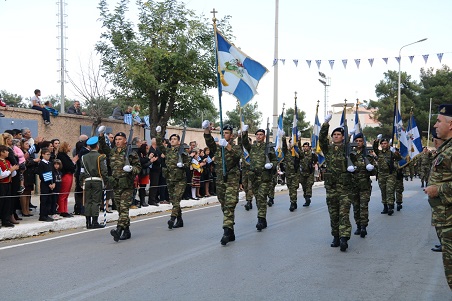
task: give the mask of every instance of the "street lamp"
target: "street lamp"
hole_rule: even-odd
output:
[[[418,40],[418,41],[407,44],[401,47],[399,51],[398,62],[399,66],[398,77],[398,99],[397,97],[398,105],[398,109],[400,114],[402,114],[401,109],[401,50],[405,47],[418,43],[422,42],[427,40],[427,38],[423,38],[425,39]]]
[[[319,72],[319,76],[323,79],[318,79],[320,83],[322,83],[324,86],[324,116],[328,115],[327,114],[327,86],[328,88],[331,84],[330,77],[327,77],[323,72]]]

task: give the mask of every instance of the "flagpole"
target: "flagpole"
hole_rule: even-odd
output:
[[[397,111],[397,100],[396,98],[394,104],[393,121],[393,126],[392,135],[391,144],[389,145],[393,146],[394,140],[394,139],[396,136],[397,135],[396,130]]]
[[[279,16],[278,18],[279,12],[279,0],[275,0],[275,36],[274,53],[274,57],[276,61],[274,65],[274,88],[273,111],[273,133],[274,137],[278,127],[278,28]]]
[[[223,129],[222,108],[222,103],[221,99],[222,95],[221,82],[221,72],[218,57],[218,44],[217,35],[216,20],[215,13],[219,12],[217,11],[216,11],[213,7],[213,11],[210,12],[213,13],[213,19],[212,17],[214,31],[215,43],[215,59],[217,70],[217,81],[219,100],[219,105],[220,127],[220,135],[223,140],[224,135],[223,134]],[[223,175],[225,178],[226,174],[226,167],[225,160],[224,147],[222,147],[222,165]]]
[[[429,115],[428,126],[427,131],[428,135],[427,144],[427,149],[429,146],[430,137],[430,133],[431,117],[431,112],[432,102],[432,98],[430,98],[430,102]]]

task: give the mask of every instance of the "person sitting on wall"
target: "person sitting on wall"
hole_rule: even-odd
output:
[[[80,101],[77,101],[77,100],[73,102],[73,105],[68,108],[67,113],[67,114],[80,115],[86,115],[86,113],[81,111],[81,106]]]
[[[41,91],[38,89],[37,88],[34,92],[35,95],[30,99],[32,107],[32,109],[37,110],[42,112],[42,117],[44,121],[45,125],[50,125],[50,115],[49,111],[45,109],[44,105],[42,103],[40,98],[41,94]]]

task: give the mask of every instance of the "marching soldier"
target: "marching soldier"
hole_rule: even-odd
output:
[[[324,175],[324,181],[327,195],[326,200],[330,217],[331,233],[334,238],[331,247],[340,247],[341,251],[345,252],[348,247],[348,241],[351,235],[351,226],[349,217],[351,200],[350,196],[351,182],[351,174],[347,170],[347,164],[346,153],[344,141],[344,128],[340,127],[334,129],[331,135],[333,144],[330,144],[327,137],[329,128],[329,122],[332,117],[331,113],[325,117],[325,121],[322,125],[319,136],[319,140],[320,146],[325,156],[325,160],[327,167],[327,171]]]
[[[249,155],[248,153],[244,153],[244,157],[242,157],[241,163],[242,171],[242,182],[243,188],[245,192],[245,196],[246,202],[245,207],[246,211],[248,211],[252,209],[252,200],[254,195],[252,189],[252,184],[249,180],[248,173],[249,175],[250,166],[249,159]],[[242,145],[241,141],[241,137],[239,134],[238,141],[238,145]],[[251,142],[251,138],[249,138],[250,144]]]
[[[369,203],[372,189],[370,176],[376,174],[376,170],[374,169],[374,165],[369,162],[373,161],[371,156],[365,156],[365,148],[363,133],[359,133],[354,136],[354,141],[357,145],[353,152],[351,153],[350,158],[356,168],[352,178],[353,185],[351,198],[352,198],[354,217],[357,227],[356,231],[353,233],[356,235],[360,235],[363,239],[367,234],[367,228],[369,220],[368,203]]]
[[[222,245],[226,245],[230,241],[235,241],[234,225],[235,215],[235,209],[238,202],[239,185],[240,177],[239,163],[241,156],[241,150],[239,146],[234,144],[233,139],[233,127],[229,125],[225,125],[223,128],[223,136],[225,137],[220,139],[218,145],[215,142],[211,134],[210,125],[210,121],[206,120],[202,122],[202,127],[204,130],[204,138],[207,146],[217,159],[215,167],[217,176],[217,196],[220,203],[223,214],[223,227],[224,233],[220,241]],[[223,171],[223,155],[224,157],[224,166],[226,173],[225,175]]]
[[[395,149],[395,148],[389,145],[388,139],[384,138],[382,140],[382,136],[383,135],[379,134],[373,144],[373,148],[375,153],[377,157],[378,169],[378,182],[381,192],[382,197],[382,201],[384,208],[381,214],[387,214],[391,216],[394,212],[395,191],[396,177],[397,172],[396,171],[397,161],[402,159],[400,154]],[[378,147],[379,143],[381,146],[381,151]]]
[[[186,171],[189,167],[191,159],[189,158],[188,154],[184,149],[180,150],[181,146],[180,136],[176,134],[172,134],[170,137],[170,149],[163,145],[161,134],[161,127],[157,125],[156,129],[157,135],[156,140],[158,148],[166,158],[166,167],[162,167],[162,172],[167,182],[168,190],[171,202],[173,206],[170,218],[167,223],[169,229],[178,228],[183,227],[182,211],[181,210],[180,203],[186,187]],[[182,162],[179,162],[179,153],[181,157]]]
[[[427,148],[428,147],[423,147],[423,153],[419,155],[418,160],[419,170],[421,181],[421,188],[425,187],[424,186],[424,182],[425,182],[425,186],[427,186],[428,179],[431,166],[432,162],[432,156],[430,152]]]
[[[284,154],[285,167],[287,185],[289,192],[290,204],[289,211],[292,212],[297,209],[297,190],[299,186],[299,181],[300,159],[300,150],[292,143],[292,139],[289,140],[289,148],[284,135],[282,138],[282,147]]]
[[[266,139],[265,130],[261,129],[258,129],[255,134],[256,138],[255,144],[251,145],[248,139],[248,126],[244,125],[242,129],[243,134],[242,141],[244,147],[249,152],[250,160],[249,180],[253,186],[253,192],[255,196],[258,209],[258,221],[256,225],[257,230],[260,231],[268,226],[266,218],[267,210],[267,203],[266,201],[270,190],[272,186],[272,182],[276,169],[277,159],[273,148],[266,144]],[[268,154],[269,163],[266,163],[266,154]]]
[[[87,229],[94,228],[102,228],[106,226],[98,223],[99,210],[103,197],[103,191],[104,185],[106,185],[108,181],[108,173],[105,154],[99,154],[98,149],[99,151],[98,137],[94,136],[87,140],[87,144],[90,149],[89,153],[81,157],[80,185],[84,187],[85,205],[85,213]]]
[[[306,207],[309,206],[311,202],[312,192],[312,187],[314,183],[314,175],[315,165],[318,161],[318,156],[312,152],[308,141],[303,144],[303,149],[301,153],[300,160],[301,173],[300,176],[300,182],[302,186],[303,191],[303,195],[305,199],[305,204],[302,206]]]
[[[423,190],[428,196],[428,200],[432,210],[432,222],[437,229],[440,229],[441,233],[442,255],[446,278],[450,289],[452,289],[452,217],[451,213],[452,207],[452,104],[444,104],[439,106],[439,113],[434,127],[438,138],[445,140],[437,150],[437,152],[433,159],[433,162],[428,180],[428,186]]]

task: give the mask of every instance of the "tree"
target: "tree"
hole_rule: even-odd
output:
[[[244,123],[248,125],[250,133],[255,133],[259,127],[262,117],[262,113],[258,110],[258,106],[257,102],[250,102],[243,107],[242,108],[242,115],[244,119]],[[235,128],[240,129],[240,113],[238,108],[231,111],[227,111],[226,114],[227,118],[222,122],[225,124],[230,124]]]
[[[15,94],[7,92],[6,90],[2,90],[1,89],[0,94],[3,98],[4,102],[9,106],[14,107],[25,108],[29,107],[27,103],[25,102],[23,102],[23,97],[20,95]]]
[[[305,119],[306,115],[304,111],[302,111],[298,108],[297,107],[298,120],[297,125],[298,131],[301,131],[301,137],[307,138],[311,137],[312,131],[312,127],[309,122],[306,122]],[[287,136],[291,136],[291,131],[293,124],[294,112],[295,112],[294,108],[289,108],[284,112],[283,121],[283,129],[285,132]]]
[[[154,135],[156,126],[161,125],[163,131],[170,120],[181,120],[185,117],[189,116],[193,109],[207,107],[206,103],[211,102],[210,98],[207,94],[207,90],[216,86],[216,75],[214,47],[214,38],[211,25],[207,18],[197,17],[194,12],[175,0],[159,1],[150,1],[137,0],[137,6],[139,10],[138,22],[136,26],[125,18],[129,0],[120,0],[112,13],[108,9],[107,0],[100,0],[99,7],[102,24],[105,30],[96,46],[97,52],[101,55],[102,69],[105,73],[106,78],[114,85],[112,92],[117,99],[129,102],[136,102],[149,111],[152,135]],[[227,19],[218,23],[219,27],[228,27]]]

